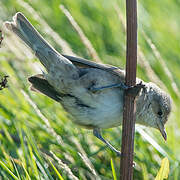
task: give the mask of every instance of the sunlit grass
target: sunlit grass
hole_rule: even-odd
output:
[[[119,168],[120,162],[118,157],[93,136],[91,131],[82,129],[72,123],[68,114],[64,112],[61,106],[48,98],[30,91],[27,77],[40,71],[39,66],[36,59],[26,47],[15,37],[7,33],[6,34],[0,49],[0,76],[9,75],[8,89],[0,90],[0,178],[5,179],[100,179],[108,179],[119,178]],[[160,168],[161,161],[166,155],[170,162],[170,168],[169,179],[178,179],[180,174],[179,166],[180,158],[179,151],[180,153],[180,122],[178,118],[180,115],[178,109],[180,102],[180,93],[179,89],[180,85],[179,56],[180,48],[179,44],[180,40],[180,23],[179,18],[180,6],[177,1],[147,1],[139,1],[138,11],[139,25],[139,37],[138,76],[146,81],[153,81],[170,93],[174,101],[172,114],[166,126],[168,137],[167,142],[164,142],[158,131],[148,128],[138,127],[135,138],[135,156],[134,179],[154,179]],[[123,21],[125,17],[125,6],[124,1],[112,1],[97,0],[86,1],[80,0],[62,0],[59,4],[59,0],[30,1],[16,0],[2,0],[0,3],[0,24],[6,20],[11,20],[16,11],[22,11],[40,32],[57,50],[66,54],[81,56],[88,59],[93,59],[97,56],[102,62],[112,64],[120,67],[124,67],[125,61],[125,27]],[[121,127],[104,131],[103,135],[116,147],[120,148],[121,142]],[[59,7],[60,3],[67,9],[81,30],[77,30]],[[84,39],[79,35],[82,30],[84,37],[88,39],[90,46],[86,44]],[[91,53],[92,47],[95,54]]]

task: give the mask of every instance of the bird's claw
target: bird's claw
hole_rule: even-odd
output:
[[[145,86],[146,85],[142,84],[142,80],[141,82],[133,86],[128,87],[128,89],[126,89],[127,94],[134,97],[135,98],[139,93],[142,88],[145,88]]]

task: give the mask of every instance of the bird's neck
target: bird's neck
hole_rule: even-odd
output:
[[[141,90],[137,98],[136,103],[136,123],[140,124],[145,125],[148,123],[144,121],[147,119],[145,118],[147,115],[149,110],[149,106],[151,102],[151,99],[149,95],[149,90],[150,90],[148,86],[144,86],[146,87],[145,88]],[[146,83],[144,84],[146,85]]]

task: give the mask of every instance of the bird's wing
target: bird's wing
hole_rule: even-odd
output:
[[[110,65],[98,63],[91,61],[89,61],[89,60],[78,57],[71,56],[62,54],[63,56],[69,60],[76,66],[82,68],[95,68],[110,72],[111,73],[118,76],[124,80],[125,73],[124,70],[121,69],[117,67]]]
[[[31,84],[31,90],[40,92],[45,95],[53,99],[54,100],[59,102],[61,99],[61,94],[56,91],[48,82],[44,77],[43,74],[37,74],[39,75],[35,75],[28,78],[28,79]]]

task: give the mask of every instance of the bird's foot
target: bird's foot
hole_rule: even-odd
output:
[[[145,88],[145,86],[142,82],[141,80],[141,82],[133,86],[128,87],[127,91],[126,91],[128,95],[130,95],[134,97],[135,98],[139,93],[142,88]]]

